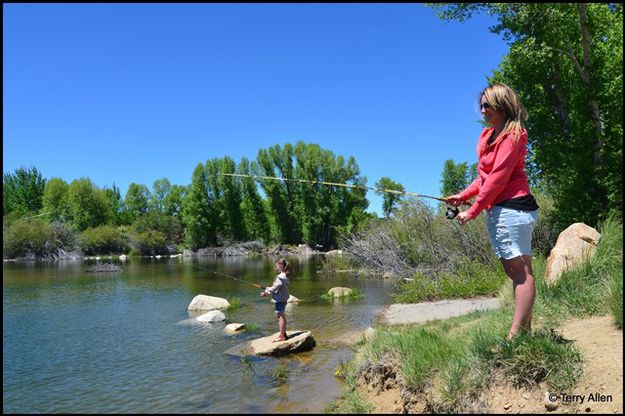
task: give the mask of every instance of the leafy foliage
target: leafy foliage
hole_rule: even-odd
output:
[[[539,178],[540,185],[553,196],[559,224],[565,226],[575,222],[584,222],[595,227],[608,214],[609,207],[622,213],[622,159],[623,137],[622,123],[623,59],[622,4],[568,3],[450,3],[432,5],[442,19],[464,21],[474,13],[483,11],[498,18],[498,24],[489,29],[494,33],[500,34],[511,48],[488,82],[505,82],[518,92],[529,113],[527,124],[530,152],[529,169],[533,178]]]
[[[42,199],[46,183],[46,181],[35,167],[29,168],[17,168],[14,173],[3,173],[3,213],[6,215],[14,211],[24,214],[29,213],[36,213],[41,209],[43,204]]]

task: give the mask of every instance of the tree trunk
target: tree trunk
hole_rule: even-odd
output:
[[[589,96],[589,104],[591,112],[591,116],[596,136],[596,140],[594,150],[594,157],[596,168],[601,169],[603,161],[601,153],[604,146],[604,128],[601,119],[601,114],[598,101],[596,97],[595,88],[590,72],[592,66],[591,57],[591,42],[588,29],[589,24],[586,13],[586,7],[585,3],[579,3],[579,8],[580,24],[582,35],[582,40],[584,64],[582,70],[586,75],[581,77],[588,86]]]

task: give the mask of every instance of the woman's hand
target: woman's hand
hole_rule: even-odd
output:
[[[263,291],[259,294],[263,297],[269,296],[267,295],[269,294],[265,291]]]
[[[456,219],[460,225],[463,225],[472,220],[473,219],[469,217],[466,211],[462,211],[464,212],[460,212],[456,217]]]
[[[455,207],[456,207],[462,204],[464,201],[460,196],[460,194],[456,194],[445,198],[443,198],[447,203]]]

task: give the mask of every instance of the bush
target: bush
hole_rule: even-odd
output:
[[[165,236],[162,232],[154,230],[149,230],[142,232],[135,232],[131,234],[131,244],[133,249],[140,255],[156,255],[167,254],[167,241]]]
[[[76,237],[68,224],[55,221],[50,224],[38,217],[13,221],[15,222],[9,223],[5,222],[3,231],[3,256],[6,258],[12,258],[26,256],[47,257],[51,257],[57,254],[57,250],[61,248],[68,250],[73,249],[76,242]]]
[[[128,238],[119,228],[112,225],[104,225],[98,227],[86,229],[80,236],[80,244],[85,254],[95,255],[98,254],[116,254],[125,253],[129,251]]]
[[[15,221],[3,234],[3,256],[7,258],[13,258],[33,254],[39,257],[44,257],[49,255],[55,253],[60,244],[56,237],[53,227],[38,217]]]
[[[351,255],[347,254],[334,254],[325,256],[324,260],[321,266],[320,271],[325,274],[326,273],[336,273],[334,272],[353,270],[356,266],[355,262]]]
[[[396,275],[410,276],[416,272],[427,274],[432,278],[443,272],[449,272],[467,261],[477,261],[484,264],[491,264],[494,260],[484,221],[482,217],[461,227],[457,222],[446,219],[442,213],[437,214],[430,208],[420,201],[413,199],[403,203],[393,218],[379,221],[372,221],[370,227],[364,231],[347,238],[344,250],[353,256],[359,264],[381,273],[389,272]]]
[[[539,255],[548,256],[551,250],[555,245],[558,235],[562,230],[559,226],[554,202],[552,198],[545,194],[537,191],[534,195],[539,206],[537,223],[532,235],[532,249],[535,254]]]

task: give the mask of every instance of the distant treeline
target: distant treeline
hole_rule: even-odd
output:
[[[171,251],[182,246],[193,249],[225,244],[229,242],[258,240],[290,244],[306,243],[313,247],[328,249],[336,247],[338,230],[348,231],[375,216],[366,212],[368,205],[366,190],[284,181],[259,180],[221,175],[227,173],[366,185],[353,156],[347,159],[317,145],[301,142],[259,150],[256,160],[241,159],[238,165],[231,157],[214,158],[198,164],[193,171],[190,185],[172,185],[166,177],[155,181],[151,190],[144,184],[131,183],[124,197],[117,186],[99,188],[88,178],[77,179],[69,183],[59,178],[44,179],[36,167],[23,168],[3,175],[3,206],[5,232],[13,240],[22,238],[16,233],[33,236],[26,228],[51,226],[66,237],[73,233],[77,237],[58,246],[78,244],[86,251],[123,252],[131,248],[143,255]],[[5,235],[5,255],[7,255],[7,235]]]

